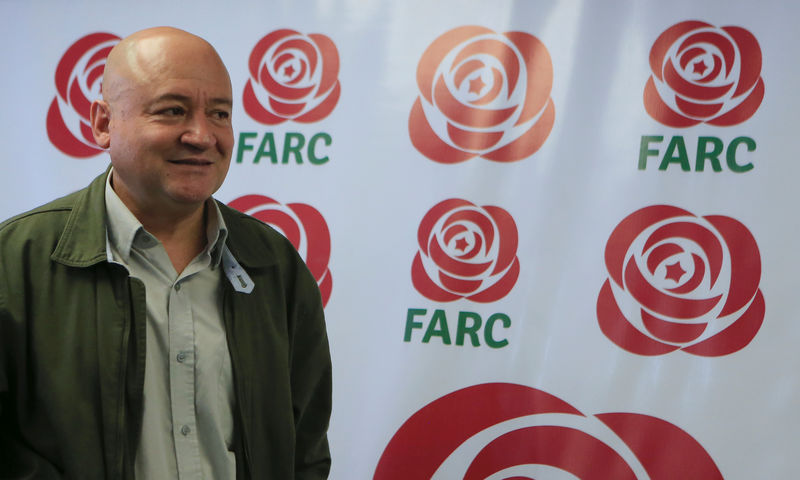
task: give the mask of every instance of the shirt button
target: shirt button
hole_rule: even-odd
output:
[[[181,434],[185,436],[186,436],[191,432],[191,428],[187,425],[183,425],[180,430]]]
[[[179,283],[177,283],[174,288],[175,288],[176,291],[180,291],[181,287],[181,284]]]
[[[179,363],[183,363],[185,361],[186,357],[186,353],[185,352],[181,352],[177,354],[176,358]]]

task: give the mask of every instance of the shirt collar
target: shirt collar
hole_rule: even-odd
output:
[[[156,245],[160,242],[145,229],[118,196],[111,186],[112,169],[106,179],[105,192],[105,199],[107,223],[107,242],[118,252],[125,264],[129,262],[132,248],[146,249]],[[218,205],[213,199],[209,198],[206,203],[207,220],[206,227],[207,246],[203,253],[210,255],[210,265],[214,268],[219,266],[222,256],[223,248],[227,239],[228,231]]]

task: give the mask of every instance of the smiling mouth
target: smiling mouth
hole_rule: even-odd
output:
[[[179,159],[175,160],[169,160],[169,163],[178,165],[199,166],[207,166],[213,164],[213,162],[208,160],[198,159]]]

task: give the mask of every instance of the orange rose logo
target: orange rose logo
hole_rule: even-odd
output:
[[[267,125],[276,125],[289,120],[304,123],[316,122],[328,116],[336,105],[340,95],[339,72],[339,55],[336,47],[330,38],[321,34],[304,35],[293,30],[281,29],[268,34],[257,43],[249,58],[250,77],[244,89],[243,100],[244,109],[252,119]]]
[[[759,107],[764,96],[764,83],[761,77],[762,55],[757,39],[748,31],[740,27],[730,26],[719,28],[700,21],[685,21],[670,27],[657,38],[650,52],[650,63],[653,74],[647,82],[644,92],[644,105],[650,116],[662,124],[672,127],[687,127],[703,123],[719,126],[729,126],[741,123],[750,118]]]
[[[294,203],[284,205],[266,196],[253,194],[240,197],[233,200],[228,205],[233,208],[256,218],[271,226],[284,235],[292,244],[301,256],[319,285],[323,306],[327,304],[332,290],[332,277],[329,268],[331,249],[331,240],[328,226],[321,214],[314,208],[306,204]]]
[[[517,229],[513,218],[503,209],[493,206],[479,207],[465,200],[451,199],[439,203],[424,216],[418,231],[419,250],[412,264],[412,282],[421,294],[434,301],[452,301],[463,297],[478,302],[492,302],[500,299],[509,293],[518,278],[520,267],[516,254],[518,241]]]
[[[420,95],[414,104],[409,119],[409,131],[412,144],[426,157],[441,163],[458,163],[477,156],[499,162],[517,161],[530,156],[541,147],[553,127],[555,111],[550,94],[553,81],[552,63],[547,49],[535,36],[522,32],[508,32],[500,34],[482,27],[466,26],[454,29],[437,38],[423,54],[418,64],[417,79]]]
[[[83,37],[70,46],[59,61],[55,74],[55,82],[57,95],[53,100],[48,110],[46,123],[48,136],[52,144],[62,152],[73,157],[85,158],[93,156],[102,152],[94,140],[89,119],[91,102],[101,96],[101,82],[107,57],[111,49],[120,41],[120,37],[109,33],[93,33]]]
[[[679,349],[695,355],[711,357],[727,355],[742,349],[755,337],[764,319],[765,303],[760,289],[761,269],[759,249],[751,233],[736,219],[719,215],[700,217],[673,206],[657,205],[641,209],[626,217],[613,231],[606,245],[605,260],[610,278],[602,286],[597,303],[597,315],[600,328],[607,337],[623,349],[639,355],[660,355]]]

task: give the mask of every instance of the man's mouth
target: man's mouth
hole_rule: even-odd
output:
[[[200,159],[194,159],[190,158],[188,159],[181,159],[169,160],[169,164],[170,163],[178,165],[201,166],[205,166],[213,164],[213,162],[208,160]]]

